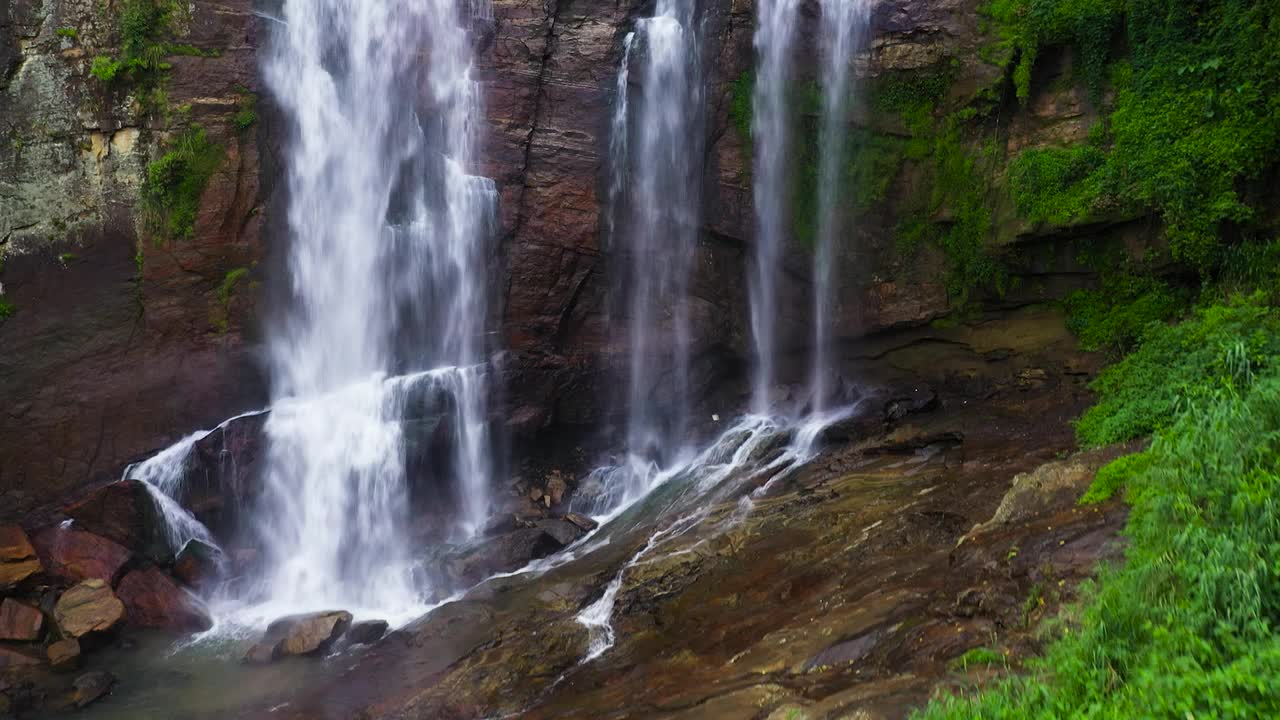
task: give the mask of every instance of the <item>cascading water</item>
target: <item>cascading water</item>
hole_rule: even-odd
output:
[[[468,174],[476,164],[476,131],[481,119],[479,89],[472,75],[472,39],[455,0],[356,2],[349,0],[286,0],[279,39],[264,68],[266,81],[294,126],[288,153],[291,305],[285,319],[271,332],[269,344],[274,400],[265,428],[268,445],[264,497],[256,513],[256,528],[267,560],[258,591],[272,609],[290,610],[340,607],[389,611],[416,604],[418,595],[405,542],[408,503],[402,418],[412,395],[430,387],[452,396],[455,480],[461,491],[460,530],[470,533],[486,518],[489,475],[483,362],[487,248],[497,197],[492,181]],[[471,14],[484,17],[489,4],[472,2]]]
[[[789,96],[792,84],[793,52],[798,14],[798,0],[760,0],[754,41],[758,62],[753,98],[753,125],[754,159],[753,196],[756,215],[756,236],[749,283],[752,327],[756,364],[752,390],[753,412],[767,415],[771,410],[770,390],[775,380],[778,263],[785,238],[787,211],[787,160],[790,155],[791,139]]]
[[[838,202],[844,188],[843,177],[847,148],[847,111],[850,94],[850,65],[862,42],[869,18],[871,0],[821,0],[822,19],[821,32],[824,54],[821,73],[823,104],[820,134],[822,152],[819,169],[819,190],[816,247],[814,262],[814,326],[815,330],[811,387],[811,400],[814,414],[822,414],[832,398],[834,371],[831,363],[832,307],[835,301],[833,282],[835,258],[834,245],[841,231]]]
[[[611,232],[616,251],[625,259],[624,286],[628,319],[629,377],[627,399],[627,467],[610,480],[610,504],[645,492],[658,468],[674,459],[685,448],[689,411],[689,361],[691,340],[687,299],[698,233],[702,90],[693,2],[659,0],[654,17],[638,20],[635,32],[625,38],[611,140]],[[641,94],[633,104],[627,94],[632,54],[639,54]],[[632,105],[638,109],[633,123],[628,121]]]

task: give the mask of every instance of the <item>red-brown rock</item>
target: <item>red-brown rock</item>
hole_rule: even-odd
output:
[[[190,587],[201,588],[218,574],[219,568],[220,551],[216,548],[199,540],[193,539],[186,544],[176,557],[173,569],[173,575]]]
[[[25,532],[19,526],[0,526],[0,590],[10,589],[29,577],[41,571],[41,564]]]
[[[42,663],[42,659],[32,651],[0,645],[0,668],[23,666],[37,665]]]
[[[112,483],[99,488],[66,510],[80,528],[108,539],[157,561],[166,561],[172,558],[173,551],[165,535],[161,514],[149,488],[141,481],[125,480]]]
[[[0,604],[0,640],[8,640],[29,642],[39,640],[44,626],[44,617],[40,610],[10,598],[6,598]]]
[[[56,577],[73,582],[95,578],[114,584],[119,578],[119,574],[131,558],[131,552],[122,546],[104,537],[72,527],[56,525],[37,532],[32,540],[37,553],[48,573]]]
[[[117,593],[127,609],[128,621],[132,626],[160,629],[177,632],[199,632],[212,627],[212,621],[202,602],[157,567],[135,570],[126,574],[117,587]]]

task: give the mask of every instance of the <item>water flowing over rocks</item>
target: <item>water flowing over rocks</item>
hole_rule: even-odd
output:
[[[66,513],[74,520],[77,526],[89,532],[103,537],[121,546],[135,550],[155,562],[167,562],[172,559],[175,548],[171,546],[160,511],[149,487],[139,480],[123,480],[103,486],[92,492],[89,496],[66,509]]]

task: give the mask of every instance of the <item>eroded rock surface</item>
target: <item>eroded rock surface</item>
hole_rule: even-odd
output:
[[[89,579],[72,586],[60,596],[54,608],[54,617],[63,635],[75,639],[109,633],[124,622],[126,614],[124,605],[107,584],[99,579]]]
[[[0,591],[7,590],[17,585],[23,581],[41,571],[42,567],[39,559],[25,532],[19,526],[0,526]]]
[[[159,568],[152,567],[130,572],[123,577],[116,589],[117,595],[126,608],[128,621],[132,626],[186,633],[199,632],[209,629],[213,622],[203,603]]]

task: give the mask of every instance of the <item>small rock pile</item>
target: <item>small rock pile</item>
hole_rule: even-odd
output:
[[[72,677],[84,655],[113,641],[125,627],[188,633],[204,631],[213,626],[207,608],[191,591],[216,572],[216,549],[194,541],[176,553],[170,547],[151,491],[138,481],[120,481],[97,489],[84,499],[64,509],[70,520],[28,530],[16,525],[0,526],[0,716],[33,710],[52,711],[83,707],[109,693],[116,680],[109,673],[98,671]]]

